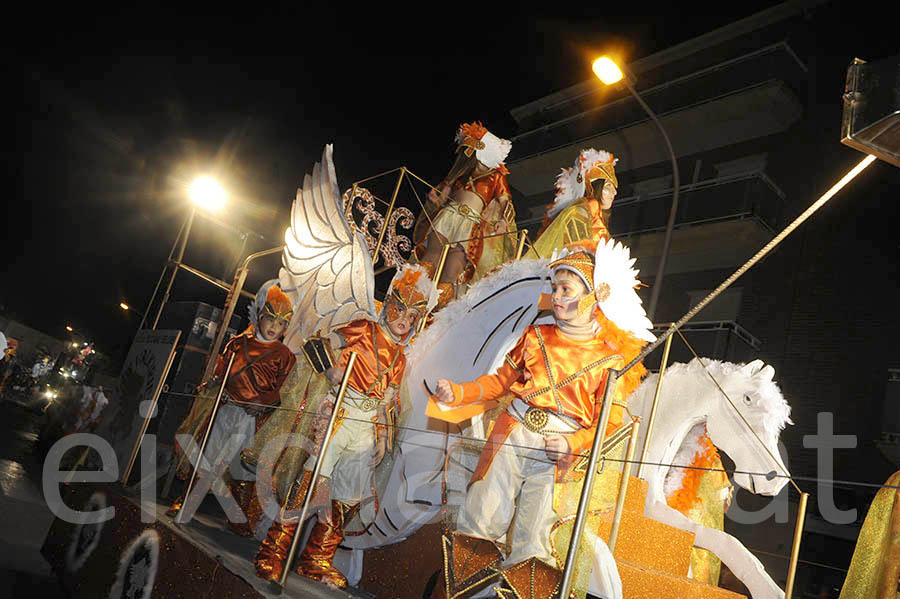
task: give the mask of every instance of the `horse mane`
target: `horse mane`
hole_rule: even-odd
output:
[[[704,359],[703,364],[696,358],[689,362],[672,364],[667,370],[665,379],[680,379],[680,393],[690,393],[697,390],[691,386],[705,380],[704,386],[711,383],[706,370],[726,389],[737,390],[752,395],[762,413],[763,430],[757,431],[762,436],[776,438],[789,422],[790,406],[784,398],[778,386],[772,379],[774,371],[769,367],[752,368],[752,375],[747,370],[747,364]],[[718,462],[718,452],[709,439],[704,425],[696,425],[682,442],[673,463],[690,467],[673,469],[665,478],[663,492],[669,506],[685,514],[695,503],[700,482],[707,468]],[[731,396],[731,401],[738,407],[743,398]]]
[[[763,368],[749,375],[744,372],[747,364],[727,362],[705,358],[703,362],[710,373],[719,383],[735,375],[740,377],[740,388],[753,391],[753,395],[764,414],[763,422],[765,430],[758,432],[777,437],[787,424],[792,424],[790,417],[790,406],[784,397],[778,385],[772,378],[773,369]],[[689,362],[672,364],[667,368],[666,377],[688,376],[697,380],[709,379],[699,359],[695,358]],[[742,397],[729,397],[737,406]],[[734,388],[735,382],[731,380],[728,385]]]

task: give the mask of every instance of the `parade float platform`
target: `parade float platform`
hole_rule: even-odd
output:
[[[72,597],[148,599],[154,597],[198,599],[202,597],[231,598],[295,597],[328,599],[367,598],[389,599],[429,597],[442,564],[440,524],[425,525],[404,542],[366,551],[359,588],[338,590],[291,573],[284,594],[256,575],[251,561],[260,545],[258,539],[239,537],[228,531],[222,518],[201,509],[188,524],[177,525],[165,514],[168,504],[150,503],[157,516],[154,523],[142,523],[139,498],[127,495],[118,485],[76,485],[64,488],[63,499],[70,508],[87,512],[113,506],[116,515],[103,524],[79,526],[56,517],[43,544],[42,552]],[[693,535],[643,516],[646,482],[631,477],[615,554],[625,599],[689,598],[694,599],[740,599],[744,596],[722,588],[702,584],[688,578]],[[598,532],[607,539],[613,517],[606,513]]]
[[[223,519],[200,512],[188,524],[176,525],[165,513],[168,505],[153,503],[157,521],[151,523],[142,523],[139,498],[127,496],[120,487],[79,484],[66,489],[62,493],[64,502],[73,509],[87,511],[106,506],[115,508],[115,517],[102,524],[78,526],[56,517],[44,542],[42,552],[71,597],[131,599],[170,598],[258,598],[283,597],[325,599],[374,598],[372,594],[354,589],[338,590],[291,573],[283,595],[266,581],[256,577],[252,560],[259,546],[259,540],[237,536],[226,530]]]
[[[745,596],[726,589],[701,583],[689,578],[689,574],[694,535],[644,516],[647,482],[632,476],[629,480],[615,553],[615,558],[622,583],[624,599],[746,599]],[[443,564],[440,549],[440,524],[424,526],[408,539],[400,543],[366,551],[362,579],[358,585],[379,597],[421,597],[414,590],[427,588],[433,580],[428,577]],[[598,535],[608,541],[614,517],[611,511],[600,516]],[[409,594],[397,594],[397,588],[406,590]],[[411,564],[410,556],[417,556]]]

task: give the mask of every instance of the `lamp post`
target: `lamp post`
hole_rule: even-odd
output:
[[[680,184],[680,179],[676,156],[666,131],[656,115],[637,92],[618,66],[609,58],[604,56],[595,60],[592,66],[595,75],[605,84],[609,86],[621,80],[658,128],[665,142],[671,159],[673,174],[673,196],[668,219],[659,263],[654,281],[647,312],[648,318],[653,321],[660,293],[677,210]]]
[[[132,306],[121,300],[119,306],[123,311],[128,312],[134,312],[143,318],[145,314],[136,309]]]
[[[191,203],[191,209],[169,256],[169,261],[164,269],[168,267],[174,258],[175,266],[169,279],[159,307],[153,320],[151,328],[155,329],[161,316],[162,312],[167,301],[185,251],[186,246],[196,212],[198,207],[209,212],[218,212],[225,206],[226,192],[218,182],[211,177],[205,175],[199,177],[192,182],[188,190]],[[143,326],[146,316],[142,320],[139,330]],[[155,290],[150,302],[156,294]],[[156,288],[162,281],[162,276]]]

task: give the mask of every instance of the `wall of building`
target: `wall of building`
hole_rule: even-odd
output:
[[[816,433],[819,412],[834,413],[836,433],[857,435],[858,448],[837,451],[834,478],[879,484],[896,468],[874,446],[883,429],[887,369],[900,367],[900,345],[893,342],[900,330],[894,307],[900,303],[897,285],[896,191],[900,182],[900,169],[876,163],[736,283],[742,290],[738,322],[761,341],[757,356],[775,367],[777,380],[793,408],[793,424],[783,433],[794,473],[804,477],[829,476],[818,471],[816,452],[804,447],[804,436]],[[803,66],[803,77],[791,75],[783,80],[802,107],[802,116],[783,131],[761,136],[737,136],[734,144],[718,143],[704,151],[702,142],[689,155],[678,155],[683,184],[691,181],[699,160],[698,180],[716,177],[729,162],[764,154],[765,174],[786,194],[779,229],[795,218],[863,156],[839,143],[844,77],[853,54],[873,46],[861,30],[850,37],[835,30],[837,6],[825,5],[751,32],[639,74],[639,89],[664,83],[669,79],[783,40]],[[739,266],[738,262],[727,268],[666,275],[655,321],[676,320],[689,309],[692,291],[714,288]],[[586,82],[577,101],[562,103],[565,93],[555,94],[548,106],[514,111],[524,128],[540,126],[628,95],[623,89],[590,91]],[[630,194],[656,179],[664,185],[672,166],[663,158],[635,169],[624,160],[619,178],[621,196]],[[546,191],[522,198],[519,214],[537,213],[552,197]],[[675,101],[673,97],[661,95],[648,103],[659,107]],[[574,138],[567,150],[573,157],[585,142]],[[696,127],[691,134],[699,138],[711,134],[709,128]],[[654,273],[645,269],[640,278],[651,285]],[[748,108],[764,112],[768,106],[758,103]],[[734,241],[723,237],[722,249]],[[644,142],[663,145],[659,139]],[[649,288],[640,293],[649,299]]]

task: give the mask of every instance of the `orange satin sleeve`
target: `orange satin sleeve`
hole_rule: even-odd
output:
[[[340,334],[343,341],[343,347],[347,347],[356,343],[363,337],[369,335],[369,321],[362,319],[350,323],[336,330],[336,332]],[[341,367],[347,363],[345,359]]]
[[[475,381],[458,384],[450,382],[454,395],[454,401],[451,406],[460,406],[478,402],[496,399],[508,392],[511,385],[517,381],[522,375],[524,360],[525,336],[524,334],[507,355],[496,374],[489,374],[478,377]]]
[[[511,192],[509,184],[506,177],[502,172],[498,172],[493,195],[494,198],[500,198],[504,196],[511,199]]]

